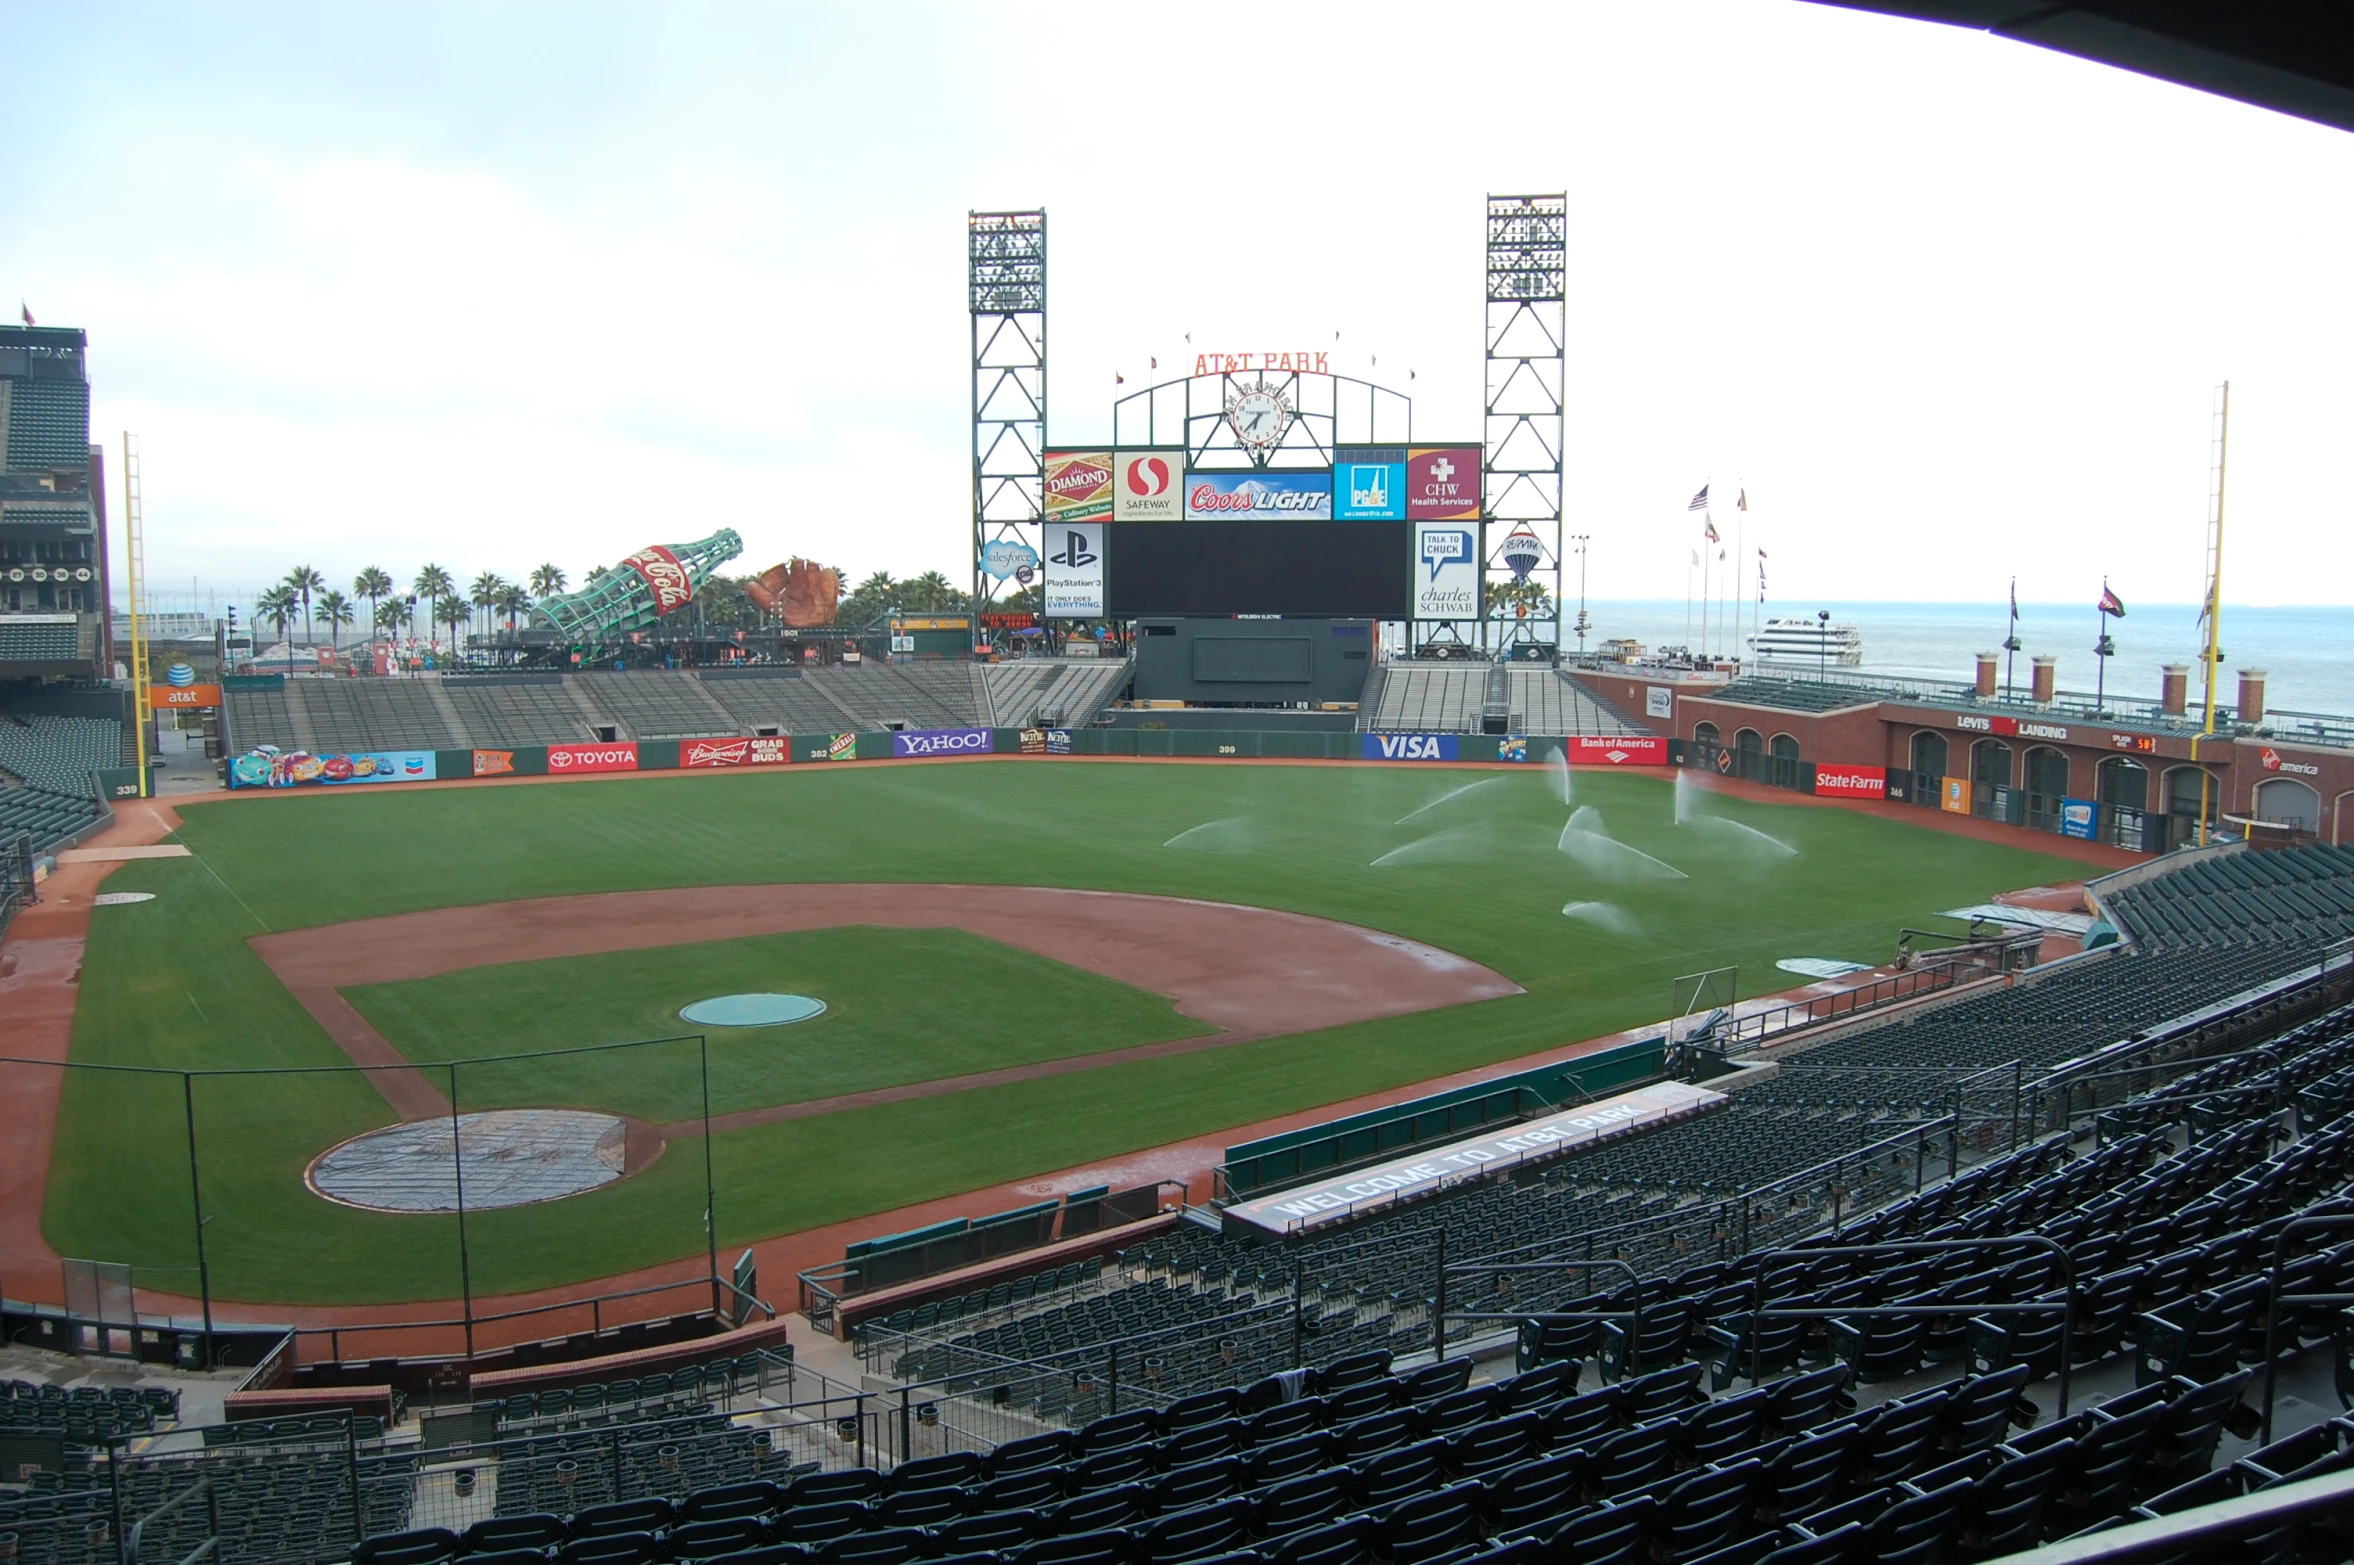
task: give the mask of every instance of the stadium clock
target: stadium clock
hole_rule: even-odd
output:
[[[1240,388],[1228,399],[1226,416],[1238,442],[1255,454],[1270,451],[1280,443],[1294,415],[1291,404],[1281,391],[1263,383]]]

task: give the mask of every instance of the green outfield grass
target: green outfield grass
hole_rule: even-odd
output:
[[[2003,889],[2082,876],[2075,862],[1841,809],[1706,800],[1710,822],[1678,825],[1666,777],[1580,771],[1574,801],[1630,854],[1587,832],[1559,846],[1571,809],[1543,771],[1420,771],[1410,768],[1000,762],[622,779],[548,786],[298,794],[188,805],[181,837],[195,857],[124,864],[106,884],[158,899],[95,911],[74,1038],[77,1061],[174,1068],[333,1067],[343,1059],[244,944],[255,933],[435,907],[602,890],[779,882],[928,881],[1061,885],[1208,898],[1340,918],[1445,947],[1503,971],[1529,993],[1494,1002],[731,1132],[714,1141],[719,1238],[727,1246],[1250,1122],[1659,1019],[1675,975],[1739,964],[1744,994],[1796,984],[1772,964],[1793,955],[1885,961],[1899,928]],[[854,930],[481,969],[352,996],[415,1058],[438,1059],[681,1030],[663,1018],[686,1001],[729,988],[799,988],[845,1002],[842,1016],[721,1045],[714,1073],[733,1107],[946,1075],[1191,1031],[1163,1000],[964,935]],[[315,1153],[390,1116],[363,1080],[333,1074],[208,1079],[198,1091],[209,1258],[221,1297],[328,1302],[451,1296],[458,1285],[451,1219],[362,1215],[317,1200],[299,1178]],[[61,1253],[137,1264],[144,1286],[169,1287],[193,1261],[179,1079],[77,1073],[66,1098],[44,1226]],[[700,1145],[682,1141],[646,1173],[580,1198],[468,1218],[478,1294],[591,1277],[703,1250]],[[671,1114],[683,1092],[672,1062],[583,1084],[600,1108]],[[1074,1026],[1040,1019],[1029,998],[1042,983],[1086,1014]],[[772,1053],[832,1028],[825,1049],[787,1070]],[[483,1101],[525,1100],[530,1080],[511,1078]],[[749,974],[824,973],[802,985]]]
[[[1168,999],[955,929],[846,928],[474,968],[430,979],[350,988],[344,994],[409,1058],[429,1063],[480,1057],[487,1043],[515,1051],[563,1049],[699,1032],[677,1014],[692,1001],[742,991],[782,991],[817,996],[829,1006],[823,1016],[788,1026],[709,1030],[712,1113],[789,1103],[1214,1031],[1176,1013]],[[659,1066],[628,1051],[475,1066],[463,1072],[464,1102],[475,1107],[550,1105],[593,1107],[666,1124],[702,1113],[701,1072],[686,1051]]]

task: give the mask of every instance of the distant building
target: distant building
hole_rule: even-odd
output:
[[[43,677],[110,678],[113,664],[102,452],[91,443],[85,333],[77,329],[0,326],[0,678]]]

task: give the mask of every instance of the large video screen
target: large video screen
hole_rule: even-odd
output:
[[[1257,614],[1408,619],[1410,607],[1412,524],[1405,521],[1312,522],[1186,521],[1115,523],[1105,524],[1107,612],[1112,618]]]

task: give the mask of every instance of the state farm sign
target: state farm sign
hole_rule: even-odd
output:
[[[790,760],[789,741],[781,736],[727,739],[691,739],[680,743],[680,766],[687,768],[724,768],[751,765],[787,764]]]
[[[550,745],[547,750],[547,769],[550,774],[566,774],[639,770],[639,758],[635,742],[582,745]]]
[[[1818,797],[1881,799],[1886,798],[1886,772],[1882,766],[1818,766],[1814,791]]]

